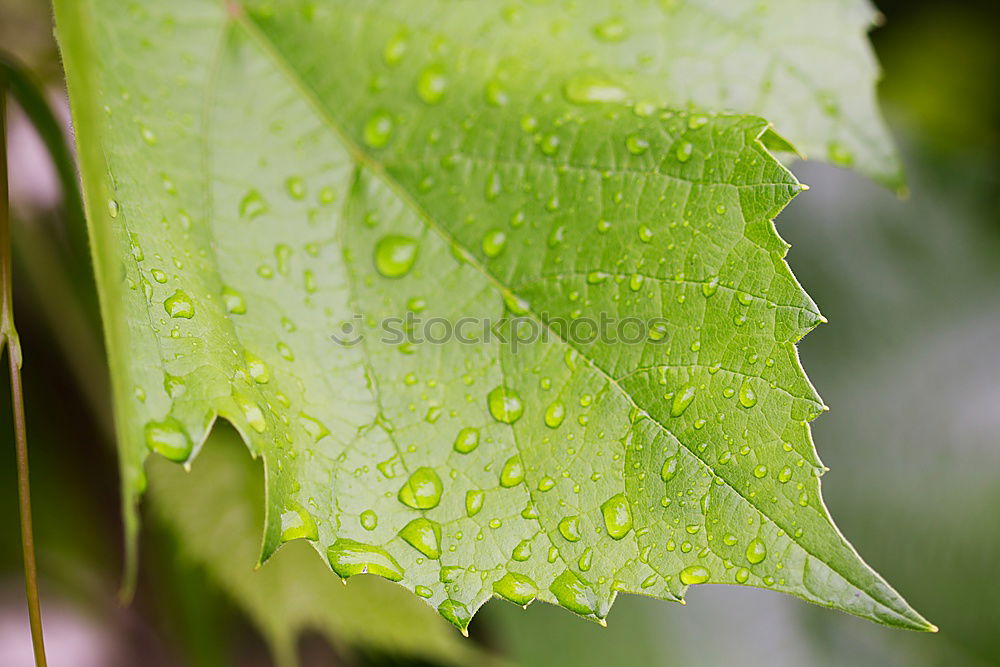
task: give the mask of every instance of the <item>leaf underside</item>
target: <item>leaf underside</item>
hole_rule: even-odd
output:
[[[124,488],[130,507],[144,487],[143,463],[150,449],[185,463],[195,456],[217,415],[233,423],[265,468],[267,503],[262,561],[284,541],[307,537],[341,577],[378,573],[416,592],[461,629],[493,594],[524,605],[537,598],[602,621],[619,591],[680,600],[691,583],[731,583],[771,588],[880,622],[916,629],[932,628],[863,562],[834,527],[819,496],[821,472],[807,423],[825,408],[801,369],[794,344],[822,319],[783,261],[787,248],[770,221],[802,187],[761,143],[769,124],[755,116],[691,113],[689,103],[723,109],[755,95],[781,100],[780,85],[745,90],[718,68],[718,56],[686,46],[695,71],[675,73],[659,30],[691,32],[714,3],[621,3],[618,17],[533,4],[502,9],[470,2],[338,2],[243,6],[198,0],[135,3],[123,12],[110,0],[55,3],[81,153],[115,392]],[[506,335],[539,334],[519,346],[491,342],[396,345],[380,341],[379,323],[409,312],[423,318],[499,320]],[[570,335],[557,324],[602,316],[665,320],[666,328],[633,344],[611,344]],[[667,109],[674,85],[694,90],[715,74],[731,84],[723,98],[693,94]],[[337,345],[329,337],[353,321],[366,336],[358,345]],[[734,34],[753,42],[777,20]],[[735,12],[732,26],[757,24]],[[644,69],[644,49],[660,46]],[[778,125],[796,144],[798,129]]]

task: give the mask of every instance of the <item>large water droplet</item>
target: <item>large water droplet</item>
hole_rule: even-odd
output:
[[[507,240],[506,232],[498,229],[494,229],[487,232],[482,241],[482,250],[486,256],[492,258],[496,257],[504,250]]]
[[[454,600],[448,599],[442,602],[438,608],[439,614],[454,625],[461,630],[464,635],[468,636],[467,629],[468,625],[471,620],[471,614],[465,605]]]
[[[679,574],[680,579],[683,584],[688,585],[700,584],[708,581],[710,577],[710,573],[705,567],[698,565],[693,565],[685,568]]]
[[[569,78],[563,88],[563,93],[567,100],[575,104],[585,104],[615,102],[623,101],[627,96],[627,91],[616,83],[603,76],[593,73],[579,73]]]
[[[351,576],[359,574],[374,574],[393,581],[401,581],[405,571],[388,552],[379,547],[339,537],[327,550],[327,556],[333,570],[336,574],[345,579]]]
[[[189,296],[181,290],[176,290],[174,294],[166,298],[163,303],[164,311],[173,318],[180,318],[189,319],[193,317],[194,313],[194,305]]]
[[[494,583],[493,588],[494,592],[501,597],[522,606],[527,605],[537,597],[538,587],[532,579],[524,575],[508,572],[504,577]]]
[[[482,509],[484,504],[485,496],[484,492],[480,490],[469,490],[466,494],[465,503],[467,516],[472,517],[479,513]]]
[[[574,542],[581,540],[581,535],[579,525],[579,516],[568,516],[559,521],[558,528],[559,532],[567,541]]]
[[[580,615],[593,615],[596,610],[596,597],[593,591],[571,570],[566,570],[553,581],[549,588],[560,605]]]
[[[661,479],[665,482],[670,481],[676,474],[678,466],[677,456],[669,456],[664,462],[661,469]]]
[[[246,301],[241,293],[229,287],[223,287],[222,292],[223,302],[228,313],[233,314],[245,314],[247,309]]]
[[[427,104],[437,104],[443,99],[448,83],[443,65],[439,64],[431,64],[424,69],[419,76],[417,83],[417,92],[420,98]]]
[[[608,532],[609,536],[616,540],[620,540],[632,529],[633,521],[629,503],[623,494],[617,494],[606,501],[601,505],[601,509],[605,525]]]
[[[431,509],[439,504],[443,489],[442,483],[436,472],[431,467],[421,467],[413,472],[398,492],[398,498],[403,504],[416,509]]]
[[[522,482],[524,478],[524,469],[520,458],[517,454],[507,460],[504,465],[500,474],[499,480],[502,487],[509,488],[516,486]]]
[[[492,416],[498,421],[503,423],[512,424],[518,420],[523,413],[524,407],[522,400],[516,391],[507,387],[500,385],[490,391],[487,398],[488,408]]]
[[[418,249],[418,244],[416,240],[410,237],[399,235],[390,235],[382,238],[377,242],[374,253],[374,261],[377,271],[382,275],[388,278],[398,278],[408,274],[416,260]]]
[[[684,413],[693,401],[695,396],[695,388],[693,384],[688,384],[675,392],[670,412],[671,417],[679,417]]]
[[[739,403],[745,408],[750,408],[757,404],[757,397],[751,385],[748,381],[744,381],[739,390]]]
[[[391,137],[394,127],[394,123],[390,113],[383,111],[377,111],[369,117],[363,128],[363,140],[369,147],[377,149],[382,148],[387,145]]]
[[[399,531],[400,537],[418,551],[428,558],[435,560],[439,558],[441,554],[440,544],[441,538],[441,527],[438,523],[423,517],[411,521]]]
[[[748,561],[752,564],[757,564],[763,561],[767,554],[766,546],[760,538],[755,538],[748,544],[745,555]]]
[[[594,26],[593,33],[599,40],[609,42],[616,42],[624,40],[628,35],[628,29],[620,17],[611,17]]]
[[[265,213],[268,209],[267,203],[256,189],[251,189],[243,197],[239,205],[239,216],[246,219],[253,219]]]
[[[466,454],[474,450],[479,446],[480,440],[480,433],[479,429],[472,427],[467,427],[459,431],[454,442],[454,450],[462,454]]]
[[[177,462],[182,462],[188,459],[193,449],[193,442],[182,424],[174,418],[169,417],[162,421],[146,423],[144,430],[146,443],[148,448],[170,460]]]
[[[551,428],[558,428],[564,421],[566,414],[565,405],[560,401],[556,401],[548,406],[545,413],[544,420],[546,425]]]
[[[281,522],[281,534],[280,538],[282,542],[286,542],[296,539],[318,540],[318,529],[315,521],[309,512],[303,508],[297,506],[283,511],[280,518]]]

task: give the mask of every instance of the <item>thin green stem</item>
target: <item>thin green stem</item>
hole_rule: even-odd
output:
[[[31,511],[26,428],[25,423],[20,367],[21,363],[21,349],[14,324],[13,311],[11,253],[7,167],[6,130],[6,98],[8,76],[0,73],[0,289],[2,293],[2,310],[0,314],[0,333],[7,348],[10,372],[16,449],[19,507],[26,590],[31,634],[36,666],[43,667],[47,664],[44,649]]]

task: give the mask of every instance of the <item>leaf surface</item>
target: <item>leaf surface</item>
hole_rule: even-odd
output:
[[[514,34],[480,5],[344,2],[244,6],[197,1],[137,4],[125,13],[94,0],[59,4],[57,14],[81,149],[90,223],[112,363],[125,493],[134,500],[144,487],[143,463],[150,450],[185,464],[196,455],[217,415],[233,423],[265,468],[267,500],[262,560],[291,539],[308,538],[340,577],[376,573],[410,588],[463,630],[480,605],[495,594],[522,605],[540,598],[602,622],[619,591],[679,600],[693,583],[733,583],[771,588],[885,623],[918,629],[932,628],[861,560],[835,528],[820,499],[818,461],[807,424],[824,409],[799,365],[795,343],[822,318],[789,271],[772,219],[802,187],[766,150],[776,139],[756,116],[692,113],[638,101],[595,73],[594,58],[565,47],[555,27],[585,20],[573,13],[526,21]],[[467,337],[491,323],[489,340],[389,341],[399,327],[440,339],[431,322]],[[591,336],[582,327],[611,320],[615,335]],[[346,335],[362,334],[357,344],[337,344]]]

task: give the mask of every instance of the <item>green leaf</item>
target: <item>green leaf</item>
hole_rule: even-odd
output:
[[[452,664],[483,664],[490,658],[453,631],[449,625],[404,589],[370,576],[347,587],[326,572],[321,562],[305,543],[294,543],[281,550],[264,568],[254,571],[252,566],[259,543],[259,526],[262,520],[263,488],[260,466],[253,464],[234,433],[217,429],[190,474],[163,460],[151,459],[149,498],[153,513],[178,537],[183,557],[204,569],[210,578],[244,610],[266,638],[279,664],[295,665],[296,640],[303,629],[323,632],[341,651],[372,650]]]
[[[56,4],[80,150],[117,407],[124,489],[131,504],[144,487],[142,463],[150,450],[188,464],[219,415],[232,423],[265,466],[267,499],[262,561],[285,540],[307,538],[341,577],[377,573],[416,592],[461,629],[493,594],[523,605],[537,598],[602,621],[619,591],[679,600],[696,583],[735,583],[771,588],[884,623],[917,629],[933,628],[863,562],[834,527],[820,499],[818,461],[807,424],[824,409],[801,369],[794,344],[822,318],[782,260],[787,250],[770,221],[802,188],[761,144],[769,124],[754,116],[690,113],[621,98],[614,83],[593,74],[605,61],[564,47],[563,31],[593,30],[594,15],[485,12],[482,5],[344,2],[252,7],[196,1],[134,6],[128,13],[97,0]],[[438,337],[449,322],[466,338],[490,321],[489,340],[396,343],[387,339],[409,313],[408,330]],[[614,339],[587,335],[581,324],[608,320],[622,327]],[[361,333],[357,345],[333,341]]]

